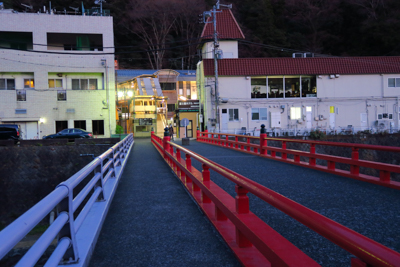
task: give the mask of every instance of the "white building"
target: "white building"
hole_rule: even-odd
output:
[[[212,39],[212,24],[206,24],[202,35],[206,42],[203,47],[203,61],[199,62],[197,73],[198,84],[201,88],[201,100],[204,106],[207,129],[225,132],[242,132],[245,127],[247,132],[254,132],[258,135],[261,124],[265,125],[269,133],[297,135],[319,129],[332,133],[369,130],[394,132],[400,128],[400,108],[399,104],[400,88],[400,57],[350,57],[346,58],[322,57],[317,58],[305,56],[289,58],[238,58],[238,40],[245,38],[229,9],[217,14],[217,32],[220,37],[219,46],[223,59],[218,59],[218,89],[215,93],[215,78]]]
[[[15,13],[0,9],[0,123],[13,123],[21,125],[22,139],[40,139],[43,135],[55,133],[65,128],[83,128],[99,137],[108,137],[115,132],[115,89],[113,19],[109,16],[60,15],[41,13]]]

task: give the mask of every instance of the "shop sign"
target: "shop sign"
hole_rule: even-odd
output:
[[[198,112],[199,110],[199,100],[188,100],[186,101],[178,101],[178,108],[179,112]]]

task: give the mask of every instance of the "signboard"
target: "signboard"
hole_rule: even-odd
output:
[[[198,112],[199,110],[199,100],[188,100],[184,101],[178,101],[178,110],[176,111],[183,112]]]
[[[152,125],[152,119],[150,118],[141,118],[143,119],[139,119],[139,125]]]
[[[187,118],[183,118],[180,122],[181,127],[185,127],[189,125],[189,120]]]

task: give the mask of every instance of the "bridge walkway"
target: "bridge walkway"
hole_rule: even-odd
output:
[[[135,144],[95,250],[90,266],[239,266],[237,260],[219,237],[180,184],[175,176],[148,139],[136,139]],[[255,181],[307,207],[400,253],[400,218],[399,214],[400,200],[400,191],[306,168],[259,157],[217,146],[192,141],[187,148]],[[278,210],[249,194],[250,202],[250,210],[311,257],[323,266],[349,266],[351,255]],[[215,173],[211,173],[211,179],[231,195],[235,196],[233,183]],[[201,166],[193,159],[192,165],[200,170]]]
[[[150,139],[135,139],[135,143],[128,161],[93,254],[90,265],[94,267],[111,266],[240,266],[235,256],[222,240],[188,195],[179,181],[151,143]]]
[[[400,218],[399,214],[400,200],[400,191],[356,180],[285,163],[213,145],[191,141],[190,145],[185,147],[201,155],[273,190],[357,232],[370,238],[400,253]],[[250,210],[304,252],[323,266],[350,266],[350,254],[270,205],[249,194],[250,202]],[[211,172],[211,179],[232,196],[236,196],[234,184],[218,174]],[[200,171],[202,166],[193,159],[192,165]]]

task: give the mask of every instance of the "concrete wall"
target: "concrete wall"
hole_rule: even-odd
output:
[[[237,41],[233,41],[221,40],[219,42],[219,49],[223,51],[223,58],[238,58],[238,45]],[[202,49],[202,54],[203,58],[210,59],[214,58],[213,49],[214,45],[212,41],[205,44]]]

